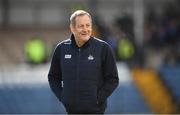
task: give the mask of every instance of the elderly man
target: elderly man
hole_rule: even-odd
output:
[[[110,47],[107,43],[101,40],[91,36],[92,32],[92,20],[91,15],[87,12],[82,10],[78,10],[73,13],[70,18],[70,29],[72,33],[69,39],[63,41],[56,46],[53,56],[48,76],[49,83],[52,90],[58,99],[62,102],[66,109],[67,113],[71,114],[73,113],[80,114],[87,113],[91,114],[94,113],[98,114],[99,113],[104,114],[107,104],[107,99],[112,93],[118,85],[118,76],[117,69],[114,56]]]

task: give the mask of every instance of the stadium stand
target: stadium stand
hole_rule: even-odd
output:
[[[171,66],[165,65],[161,67],[160,67],[159,71],[160,77],[166,86],[169,90],[173,98],[176,103],[178,108],[178,112],[180,112],[180,67],[179,65],[175,66]]]

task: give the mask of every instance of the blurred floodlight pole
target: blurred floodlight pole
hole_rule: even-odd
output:
[[[3,0],[1,1],[2,5],[1,3],[2,7],[2,19],[3,17],[2,22],[3,20],[2,25],[4,28],[8,26],[9,20],[9,11],[10,9],[9,4],[9,0]]]
[[[142,47],[143,43],[144,35],[144,28],[143,30],[144,22],[144,6],[143,1],[145,0],[133,0],[134,4],[133,2],[134,8],[133,13],[134,17],[133,15],[134,21],[134,31],[136,43],[138,46],[138,47]]]

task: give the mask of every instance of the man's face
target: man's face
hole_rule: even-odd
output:
[[[74,35],[76,40],[77,40],[82,43],[84,43],[89,40],[90,37],[92,33],[92,23],[90,17],[86,15],[82,15],[84,16],[77,16],[75,20],[75,25],[73,26],[74,25],[69,26],[71,27],[71,31]]]

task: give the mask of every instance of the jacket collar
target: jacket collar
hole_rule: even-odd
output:
[[[89,46],[91,41],[92,41],[93,37],[90,37],[90,38],[83,46],[79,47],[78,46],[75,40],[75,38],[73,34],[72,33],[70,38],[72,43],[72,45],[73,47],[78,48],[84,48]]]

